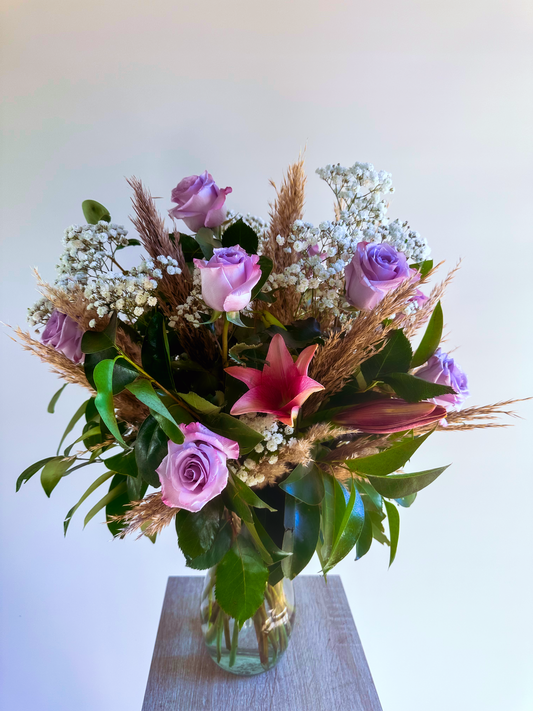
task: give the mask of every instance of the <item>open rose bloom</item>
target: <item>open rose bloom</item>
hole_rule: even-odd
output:
[[[169,441],[168,453],[157,470],[162,486],[162,500],[168,506],[180,508],[195,512],[200,510],[209,501],[222,492],[226,486],[228,478],[227,459],[239,459],[239,446],[237,442],[216,435],[199,422],[179,426],[184,435],[184,443],[179,445]]]
[[[72,418],[58,452],[55,447],[22,473],[16,486],[40,480],[47,496],[79,467],[100,464],[93,482],[64,519],[65,532],[86,498],[95,495],[88,513],[102,512],[113,538],[132,534],[153,538],[170,524],[189,568],[209,571],[202,606],[202,623],[211,657],[230,671],[239,667],[239,645],[249,627],[260,646],[252,673],[266,670],[281,657],[290,634],[292,603],[285,593],[316,552],[325,575],[347,555],[353,562],[385,543],[391,563],[397,550],[399,509],[443,501],[453,507],[449,496],[413,499],[446,470],[432,459],[424,469],[410,459],[428,439],[495,423],[500,406],[460,408],[469,391],[466,374],[449,354],[441,350],[445,280],[436,287],[428,243],[405,222],[387,216],[393,188],[390,174],[365,163],[327,165],[316,172],[333,192],[336,206],[315,225],[304,220],[306,178],[302,160],[291,167],[270,202],[268,222],[247,212],[242,190],[220,187],[208,171],[184,177],[169,185],[161,216],[156,202],[140,180],[132,179],[135,236],[111,220],[112,211],[93,200],[83,201],[84,223],[66,228],[56,283],[39,282],[41,298],[29,311],[29,321],[43,336],[17,331],[24,348],[40,356],[66,383],[83,385],[86,398]],[[62,388],[51,399],[49,411],[53,411]]]
[[[192,175],[181,180],[172,192],[171,200],[178,205],[170,210],[169,214],[176,219],[182,220],[192,231],[196,232],[203,227],[214,228],[222,224],[226,218],[225,202],[226,196],[232,192],[232,188],[228,187],[222,189],[218,187],[209,173],[205,171],[202,175]]]
[[[227,312],[239,311],[247,307],[251,300],[251,292],[261,277],[261,270],[258,265],[259,257],[255,255],[248,255],[240,246],[214,249],[213,256],[209,261],[196,259],[194,261],[195,265],[201,272],[202,297],[206,304],[216,311]]]

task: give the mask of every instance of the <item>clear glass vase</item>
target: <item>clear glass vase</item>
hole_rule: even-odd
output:
[[[288,646],[294,622],[294,591],[292,581],[285,578],[274,585],[267,585],[263,603],[253,617],[240,625],[220,608],[215,597],[216,566],[208,571],[202,595],[200,610],[203,636],[211,658],[223,669],[233,674],[250,676],[262,673],[272,668],[280,661]]]

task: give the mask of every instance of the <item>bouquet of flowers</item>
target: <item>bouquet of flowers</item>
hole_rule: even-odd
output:
[[[64,518],[65,535],[76,510],[101,486],[106,492],[85,515],[85,523],[104,510],[109,531],[118,538],[134,532],[152,539],[172,521],[189,568],[209,570],[202,600],[202,628],[212,656],[228,670],[251,673],[272,667],[286,648],[294,609],[290,583],[317,553],[324,576],[349,553],[361,559],[375,542],[389,547],[391,564],[397,552],[401,508],[411,507],[420,491],[435,481],[447,466],[406,473],[402,468],[432,433],[498,426],[497,417],[510,402],[459,409],[468,393],[467,377],[452,357],[441,348],[443,325],[442,297],[454,271],[430,290],[423,289],[436,271],[427,242],[405,222],[387,218],[392,177],[369,164],[329,165],[317,171],[336,196],[333,219],[316,226],[303,221],[305,176],[301,159],[290,167],[270,209],[270,221],[226,209],[231,188],[219,189],[209,172],[184,178],[172,192],[171,230],[157,211],[152,196],[138,179],[130,179],[136,236],[131,240],[102,204],[88,200],[82,206],[87,224],[66,229],[54,284],[37,279],[42,297],[29,311],[30,325],[43,328],[40,339],[16,329],[23,347],[39,356],[66,382],[49,404],[50,413],[67,383],[80,384],[90,395],[68,423],[56,453],[28,467],[18,479],[17,489],[38,472],[48,497],[63,478],[96,463],[106,467]],[[252,654],[243,634],[254,636],[256,667],[238,665],[242,656]],[[65,447],[67,438],[81,419],[82,433]],[[138,266],[125,267],[141,251]]]

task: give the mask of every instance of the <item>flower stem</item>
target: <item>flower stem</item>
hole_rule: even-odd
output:
[[[117,349],[122,357],[128,362],[135,367],[135,368],[141,375],[145,377],[151,382],[158,388],[171,398],[184,409],[194,416],[195,414],[191,408],[179,398],[177,397],[171,392],[164,387],[156,380],[151,376],[140,366],[117,347]]]
[[[224,313],[224,324],[222,334],[222,350],[223,364],[226,368],[228,364],[228,343],[229,321],[227,317],[226,313]]]

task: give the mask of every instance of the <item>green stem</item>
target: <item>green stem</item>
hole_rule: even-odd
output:
[[[228,364],[228,342],[229,322],[226,313],[224,313],[224,323],[222,335],[222,350],[223,364],[226,368]]]
[[[234,620],[234,625],[231,643],[231,647],[229,661],[229,667],[233,667],[235,663],[238,647],[239,624],[237,620]]]
[[[164,387],[156,380],[145,371],[145,370],[132,360],[117,347],[117,349],[122,357],[132,365],[133,365],[138,372],[145,377],[151,382],[154,383],[157,388],[161,390],[170,397],[178,404],[184,409],[196,417],[196,413],[185,403],[179,398],[175,396],[172,392],[168,390]]]

